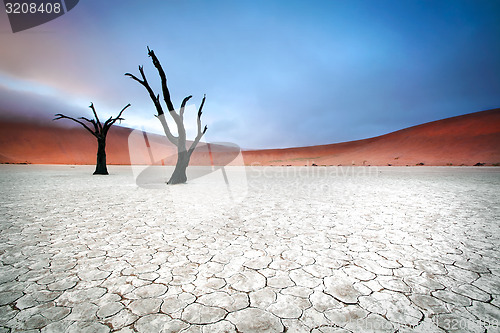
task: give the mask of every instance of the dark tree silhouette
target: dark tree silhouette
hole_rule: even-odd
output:
[[[93,103],[91,103],[90,108],[92,109],[95,119],[89,119],[85,117],[81,117],[77,119],[61,114],[56,114],[53,120],[64,119],[69,119],[80,124],[93,135],[97,138],[98,145],[96,167],[94,175],[108,175],[106,163],[106,154],[105,150],[106,144],[106,137],[111,126],[118,120],[124,120],[121,116],[126,109],[132,105],[130,104],[126,105],[115,118],[111,117],[102,124],[99,119],[94,107]],[[89,127],[84,123],[78,119],[84,120],[93,125],[94,130]]]
[[[139,66],[139,70],[142,80],[132,74],[126,73],[125,75],[130,77],[145,87],[156,108],[157,113],[156,117],[160,120],[168,140],[174,144],[177,148],[178,155],[176,165],[173,173],[167,184],[178,184],[187,182],[186,170],[189,164],[190,158],[201,138],[207,130],[207,125],[202,129],[201,120],[202,110],[205,102],[206,96],[204,96],[198,111],[197,122],[198,130],[196,138],[192,143],[189,149],[186,148],[186,133],[183,121],[184,111],[186,103],[192,96],[188,96],[182,101],[180,109],[178,113],[176,112],[171,99],[169,90],[167,86],[167,80],[166,75],[158,59],[153,51],[148,48],[148,56],[152,58],[153,65],[155,66],[161,79],[163,98],[166,104],[169,113],[175,122],[178,132],[178,136],[173,135],[166,121],[163,109],[160,102],[160,94],[156,95],[149,84],[144,73],[143,66]]]

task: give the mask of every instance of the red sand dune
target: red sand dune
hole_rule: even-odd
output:
[[[56,164],[96,164],[97,145],[96,138],[86,130],[78,125],[46,122],[45,123],[11,122],[0,120],[0,163]],[[169,142],[165,136],[147,133],[147,146],[142,132],[135,131],[135,143],[139,142],[139,146],[133,149],[133,164],[154,164],[175,165],[177,156],[176,147]],[[127,165],[131,164],[129,148],[129,137],[134,130],[129,128],[114,126],[108,132],[106,147],[107,165]],[[210,144],[211,154],[208,154],[207,144],[199,143],[191,159],[191,165],[229,164],[228,158],[233,159],[239,151],[232,147]],[[188,146],[192,143],[188,140]]]
[[[421,163],[428,165],[473,165],[479,162],[488,165],[500,163],[500,109],[494,109],[427,123],[373,138],[349,142],[309,147],[243,151],[244,164],[279,165],[385,165],[414,165]],[[59,124],[51,123],[42,125],[23,122],[10,122],[4,120],[0,121],[0,163],[67,164],[95,164],[97,144],[95,138],[82,127],[63,127]],[[116,126],[109,131],[107,143],[107,164],[130,164],[128,138],[132,129]],[[160,150],[162,158],[153,161],[158,164],[175,164],[175,148],[161,135],[148,134],[149,144]],[[212,145],[212,158],[208,153],[206,146],[201,146],[191,160],[193,165],[209,164],[215,160],[215,165],[226,152],[224,147]],[[137,164],[151,164],[151,158],[148,150],[144,144],[144,149],[135,151],[133,161]]]
[[[9,122],[1,121],[0,126],[0,162],[5,163],[59,164],[96,164],[97,141],[94,136],[81,127],[64,127],[54,124],[35,124],[24,122]],[[127,139],[131,129],[116,126],[111,128],[108,135],[106,151],[108,164],[130,164],[129,154],[127,148]]]
[[[500,163],[500,109],[494,109],[445,119],[423,124],[369,139],[327,145],[308,147],[249,151],[245,152],[245,163],[259,163],[263,165],[304,165],[308,164],[329,165],[413,165],[421,163],[428,165],[473,165],[477,163],[493,164]]]
[[[479,162],[488,165],[500,163],[500,109],[493,109],[431,122],[368,139],[335,144],[307,147],[249,151],[245,152],[245,163],[249,164],[254,163],[265,165],[330,165],[414,165],[421,163],[425,165],[473,165]]]

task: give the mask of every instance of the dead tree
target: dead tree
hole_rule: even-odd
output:
[[[149,95],[155,106],[157,113],[156,117],[160,120],[168,140],[176,146],[178,154],[176,165],[173,173],[167,184],[178,184],[187,182],[186,170],[192,154],[201,138],[207,130],[207,125],[202,129],[201,120],[202,110],[205,102],[206,96],[204,96],[198,111],[197,120],[197,126],[198,128],[197,135],[188,150],[186,146],[186,133],[183,120],[185,105],[192,96],[188,96],[182,101],[179,112],[176,111],[171,100],[170,93],[168,88],[166,75],[158,59],[153,51],[148,48],[148,56],[152,58],[153,64],[157,70],[161,80],[162,91],[164,100],[170,115],[173,119],[176,125],[178,132],[178,136],[174,136],[171,131],[165,118],[164,112],[160,102],[160,94],[156,95],[149,84],[144,73],[143,66],[139,66],[139,70],[142,80],[132,74],[126,73],[125,75],[130,77],[145,87]]]
[[[69,119],[80,124],[93,135],[97,138],[98,145],[96,167],[94,175],[108,175],[106,163],[106,154],[105,150],[106,144],[106,137],[111,126],[118,120],[124,120],[121,116],[126,109],[132,105],[130,104],[126,105],[115,118],[111,117],[102,124],[99,119],[94,107],[93,103],[91,103],[90,108],[92,109],[95,119],[89,119],[85,117],[81,117],[77,119],[61,114],[56,114],[53,120],[64,119]],[[92,129],[84,123],[78,119],[83,120],[93,125],[93,129]]]

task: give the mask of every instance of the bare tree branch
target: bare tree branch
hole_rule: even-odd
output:
[[[95,121],[93,120],[91,120],[85,117],[81,117],[77,119],[81,119],[91,123],[95,123]]]
[[[206,131],[207,131],[207,126],[205,126],[204,130],[198,133],[197,137],[196,137],[188,151],[189,156],[191,156],[197,145]]]
[[[122,113],[129,107],[132,105],[130,103],[126,105],[115,118],[110,117],[105,123],[103,127],[104,128],[104,132],[106,135],[112,125],[118,120],[121,122],[121,120],[124,120],[124,118],[121,118]]]
[[[201,102],[198,112],[198,118],[200,121],[202,113],[202,109],[203,109],[206,98],[206,94],[204,94],[204,96],[202,100],[202,104]]]
[[[170,130],[164,114],[158,116],[156,116],[160,121],[163,127],[165,133],[169,141],[178,147],[179,143],[179,141],[178,137],[174,136],[171,132]]]
[[[105,121],[104,127],[109,127],[113,125],[117,120],[124,120],[124,118],[121,118],[122,113],[129,107],[131,106],[131,104],[127,104],[119,113],[115,118],[110,117],[106,122]]]
[[[157,70],[161,79],[161,82],[164,99],[168,109],[171,112],[175,112],[175,109],[171,100],[170,94],[169,90],[167,86],[167,80],[166,75],[160,63],[153,50],[151,50],[147,46],[148,51],[148,55],[152,58],[153,63]]]
[[[203,99],[198,111],[197,123],[198,129],[198,133],[196,137],[188,151],[189,155],[191,155],[199,142],[201,138],[205,133],[207,130],[207,126],[204,127],[203,132],[201,129],[201,120],[202,110],[206,99],[206,95],[204,95]]]
[[[102,133],[103,129],[102,125],[96,112],[94,106],[92,102],[91,101],[91,105],[89,106],[92,110],[95,117],[95,119],[101,133]]]
[[[181,120],[183,120],[183,117],[185,106],[188,100],[192,98],[192,95],[189,96],[185,98],[184,99],[181,104],[180,112],[179,112]]]
[[[178,133],[179,137],[185,137],[185,130],[180,115],[176,112],[172,102],[169,90],[167,84],[167,80],[166,75],[160,63],[153,50],[148,48],[148,54],[152,59],[153,63],[157,70],[161,79],[161,83],[164,100],[166,104],[170,114],[174,120],[176,124],[178,129]]]
[[[172,134],[172,133],[164,116],[164,112],[161,105],[160,100],[160,96],[155,94],[148,82],[144,73],[143,66],[139,66],[139,70],[143,79],[143,80],[138,79],[137,77],[129,73],[124,74],[130,77],[145,87],[150,97],[154,104],[158,114],[157,117],[160,121],[163,127],[165,133],[170,142],[177,146],[178,144],[178,138]]]
[[[92,119],[92,120],[85,117],[81,117],[78,119],[81,119],[91,123],[92,124],[94,128],[96,133],[98,132],[98,127],[95,121],[95,120]]]
[[[131,77],[133,79],[143,85],[144,85],[144,81],[141,80],[134,75],[130,73],[126,73],[123,75]],[[140,65],[139,68],[141,67]]]
[[[52,119],[54,120],[63,119],[68,119],[78,123],[81,125],[93,135],[97,138],[98,138],[98,134],[89,128],[87,125],[80,121],[74,118],[60,114],[55,114],[56,118]]]
[[[117,120],[121,120],[119,119],[123,120],[123,118],[120,118],[122,114],[127,108],[131,106],[130,102],[129,104],[128,104],[123,108],[115,119]]]
[[[163,114],[164,112],[159,100],[159,95],[156,96],[153,90],[150,86],[148,82],[144,73],[143,66],[139,66],[139,70],[143,79],[143,80],[138,79],[137,77],[130,73],[126,73],[125,75],[130,77],[145,87],[148,92],[150,97],[154,104],[156,109],[159,116]]]

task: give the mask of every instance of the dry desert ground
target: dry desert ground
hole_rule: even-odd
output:
[[[109,166],[110,176],[92,176],[94,166],[0,165],[0,332],[355,332],[500,332],[500,167],[228,167],[191,180],[186,185],[166,186],[161,182],[170,169],[149,169],[149,177],[135,178],[140,170],[125,166]],[[205,171],[191,166],[192,175],[200,175]]]

